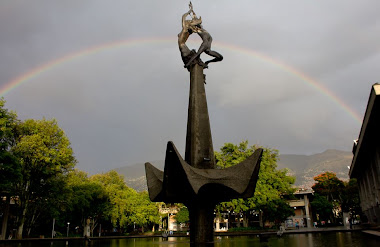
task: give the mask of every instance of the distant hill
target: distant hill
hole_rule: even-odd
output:
[[[351,164],[352,158],[353,156],[351,152],[329,149],[322,153],[315,154],[307,156],[308,155],[292,155],[290,154],[280,155],[278,165],[278,169],[289,168],[289,174],[296,176],[296,181],[295,185],[301,187],[310,188],[314,183],[313,177],[327,171],[330,171],[336,173],[338,178],[345,180],[349,180],[348,174],[349,170],[348,168]]]
[[[112,169],[118,172],[118,173],[123,175],[126,179],[136,179],[142,176],[145,176],[145,163],[138,163],[131,166],[126,166],[114,169]],[[156,167],[161,170],[163,170],[164,166],[164,162],[163,160],[160,160],[156,161],[149,161],[149,163],[150,163]]]
[[[352,157],[352,153],[350,152],[330,149],[325,151],[326,152],[310,155],[302,155],[284,154],[279,156],[278,169],[289,168],[289,175],[297,176],[295,185],[298,187],[310,188],[314,183],[313,177],[321,173],[328,171],[335,172],[340,179],[347,180],[349,170],[347,167],[351,165]],[[123,175],[128,186],[133,188],[138,191],[147,190],[145,175],[145,170],[144,163],[139,163],[131,166],[127,166],[115,169],[117,172]],[[164,161],[155,161],[149,162],[162,171],[164,167]]]
[[[126,166],[114,169],[115,171],[124,176],[124,179],[127,185],[137,191],[142,191],[147,190],[147,187],[145,175],[145,163],[138,163],[131,166]],[[151,161],[149,162],[157,168],[163,171],[164,167],[164,161],[162,160],[160,161]]]

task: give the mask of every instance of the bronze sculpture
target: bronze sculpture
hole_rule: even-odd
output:
[[[182,58],[184,58],[188,57],[191,53],[190,49],[187,47],[186,42],[188,38],[193,31],[192,26],[194,26],[201,23],[201,18],[197,19],[190,1],[189,7],[189,11],[182,15],[182,29],[180,33],[178,35],[178,44],[181,54]],[[186,20],[186,17],[192,13],[193,14],[191,20]]]
[[[200,16],[198,19],[193,9],[192,3],[190,1],[189,7],[189,11],[182,15],[182,29],[178,36],[178,43],[182,58],[185,64],[184,68],[188,68],[197,58],[197,62],[205,68],[208,68],[208,64],[212,62],[217,62],[223,60],[223,56],[215,51],[211,50],[212,38],[210,34],[202,27],[202,20]],[[197,52],[193,52],[187,47],[186,42],[188,38],[192,33],[196,33],[202,38],[202,43]],[[203,52],[210,56],[214,57],[214,59],[209,60],[204,63],[200,60],[200,56]],[[191,20],[186,20],[186,17],[191,14]]]

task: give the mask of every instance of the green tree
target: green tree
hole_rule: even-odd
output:
[[[111,206],[107,212],[104,212],[105,214],[110,220],[115,227],[119,227],[123,228],[128,226],[129,224],[133,224],[133,221],[131,221],[129,216],[131,215],[136,192],[125,184],[123,177],[113,170],[106,173],[101,174],[97,174],[91,177],[90,176],[90,180],[99,184],[103,187],[110,201]]]
[[[357,181],[354,177],[347,182],[344,182],[344,187],[343,192],[341,198],[342,198],[341,207],[343,212],[350,212],[354,215],[361,215],[362,213],[360,202],[359,191]]]
[[[11,151],[11,147],[14,145],[16,137],[16,130],[19,123],[16,113],[11,112],[4,108],[5,102],[1,97],[0,102],[0,193],[12,194],[11,192],[13,189],[16,181],[21,178],[20,167],[18,160]]]
[[[337,177],[335,173],[331,172],[325,172],[313,177],[316,182],[312,187],[312,188],[316,194],[317,193],[320,195],[325,196],[327,200],[331,202],[336,201],[341,201],[341,193],[344,187],[344,182]]]
[[[175,218],[178,223],[188,223],[189,221],[189,211],[187,207],[186,206],[182,206],[179,210],[175,217]]]
[[[255,146],[248,147],[248,141],[244,141],[237,145],[230,143],[226,143],[220,148],[220,152],[215,151],[215,155],[217,163],[216,165],[220,168],[224,169],[238,164],[240,163],[253,154],[253,152],[259,147]]]
[[[138,225],[141,226],[143,231],[144,231],[144,227],[146,227],[151,228],[154,232],[154,228],[155,224],[159,224],[160,223],[159,204],[160,203],[155,203],[150,201],[149,196],[147,191],[142,191],[144,192],[136,193],[136,198],[133,203],[133,210],[132,214],[130,216],[130,220],[134,222]]]
[[[261,207],[260,208],[263,212],[264,221],[268,221],[273,222],[278,226],[280,226],[282,222],[283,222],[290,216],[295,215],[294,210],[285,200],[281,199],[276,199],[271,201],[270,201]]]
[[[328,220],[332,214],[333,204],[326,199],[327,198],[318,194],[315,194],[315,196],[311,204],[313,211],[314,212],[319,215],[319,220]]]
[[[100,219],[105,218],[107,213],[111,209],[111,205],[108,194],[106,192],[104,187],[99,183],[90,179],[87,173],[75,169],[68,174],[67,181],[67,195],[66,204],[67,202],[66,210],[67,220],[76,225],[81,225],[85,228],[87,219],[91,221],[90,227],[92,234]]]
[[[342,209],[344,210],[346,209],[341,206],[345,207],[344,201],[344,197],[346,188],[345,187],[346,183],[338,178],[335,173],[331,172],[325,172],[313,177],[316,182],[312,187],[312,188],[317,195],[325,197],[328,202],[333,206],[333,208],[330,214],[330,218],[332,222],[336,223],[336,219],[342,216]]]
[[[313,178],[316,182],[312,187],[316,195],[323,197],[332,205],[332,210],[330,210],[330,218],[334,221],[341,216],[342,212],[350,212],[354,214],[361,214],[360,200],[359,196],[359,192],[356,179],[351,179],[348,181],[343,181],[338,178],[335,173],[331,172],[324,172]],[[323,213],[324,217],[326,217],[326,213]],[[321,204],[318,200],[317,202],[320,204]]]
[[[20,161],[22,178],[15,187],[17,190],[19,213],[18,218],[18,225],[17,238],[21,240],[23,232],[25,221],[28,214],[28,219],[35,219],[38,215],[34,214],[39,210],[35,209],[45,204],[44,208],[50,208],[49,199],[55,196],[54,192],[59,190],[54,186],[62,186],[58,181],[63,182],[60,176],[66,173],[73,168],[76,162],[68,139],[64,132],[58,125],[56,120],[36,120],[30,119],[24,121],[19,124],[19,135],[14,146],[10,149]]]
[[[16,137],[16,131],[19,121],[17,117],[16,113],[8,111],[5,107],[4,109],[5,102],[2,97],[0,100],[0,196],[6,196],[6,201],[2,204],[0,204],[3,214],[2,231],[0,239],[5,239],[6,234],[7,230],[7,224],[9,215],[10,203],[10,197],[15,195],[15,186],[21,178],[21,169],[19,160],[15,157],[10,148],[14,145]]]
[[[160,219],[158,209],[158,204],[151,202],[147,192],[138,193],[126,185],[122,176],[115,171],[111,171],[107,173],[94,175],[90,179],[99,183],[103,186],[109,198],[111,205],[109,211],[105,212],[115,227],[125,228],[132,225],[138,225],[142,227],[160,222]]]
[[[277,170],[278,150],[267,148],[263,148],[264,150],[261,163],[258,181],[257,182],[254,197],[246,199],[234,199],[228,202],[223,202],[217,206],[217,211],[229,211],[243,214],[243,222],[244,226],[248,226],[248,216],[250,210],[262,210],[274,205],[269,203],[278,200],[284,200],[282,195],[292,194],[294,190],[291,185],[295,183],[295,178],[287,175],[288,169]],[[254,151],[260,147],[255,145],[250,147],[248,145],[248,141],[244,141],[237,145],[227,142],[220,150],[220,152],[215,152],[218,167],[222,169],[238,164],[254,153]],[[285,219],[292,214],[286,213],[288,212],[283,210]]]

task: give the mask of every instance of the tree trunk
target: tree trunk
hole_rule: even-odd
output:
[[[25,223],[26,216],[28,205],[28,198],[26,198],[24,204],[25,202],[24,206],[20,220],[20,222],[18,226],[17,235],[17,239],[22,239],[24,223]]]
[[[90,224],[91,233],[91,237],[93,237],[93,232],[95,228],[96,228],[98,223],[96,219],[96,222],[94,218],[93,217],[92,228]]]
[[[25,219],[25,215],[22,215],[20,219],[20,224],[19,222],[17,233],[17,237],[15,238],[19,239],[22,239],[23,230]]]
[[[37,212],[37,207],[35,207],[34,210],[32,217],[28,225],[27,230],[27,235],[29,238],[31,230],[33,225],[34,225],[40,214],[38,213]]]
[[[248,213],[247,212],[243,212],[243,227],[249,227],[249,220]]]
[[[7,231],[7,225],[9,216],[10,202],[10,197],[8,194],[6,198],[6,203],[3,216],[2,229],[1,240],[5,240]]]
[[[259,221],[260,227],[264,227],[263,220],[263,214],[261,210],[259,212]]]
[[[30,183],[28,180],[25,185],[25,192],[22,192],[19,199],[20,206],[22,210],[22,214],[20,218],[19,217],[19,221],[16,238],[18,239],[22,239],[23,233],[24,223],[25,225],[26,214],[28,209],[30,196],[29,195],[29,189]],[[20,187],[23,188],[23,187],[24,186]]]

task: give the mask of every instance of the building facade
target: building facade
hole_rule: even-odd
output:
[[[356,178],[358,182],[360,201],[361,199],[361,207],[363,212],[368,219],[369,222],[373,224],[379,224],[380,212],[380,84],[376,83],[372,87],[368,103],[361,128],[359,139],[354,141],[353,154],[354,154],[349,173],[350,178]]]
[[[313,194],[312,190],[311,190],[302,189],[294,193],[294,195],[296,199],[288,201],[290,207],[294,208],[294,211],[295,215],[288,218],[285,222],[285,227],[287,228],[298,227],[312,227],[313,225],[313,221],[312,217],[310,200],[313,195]]]

